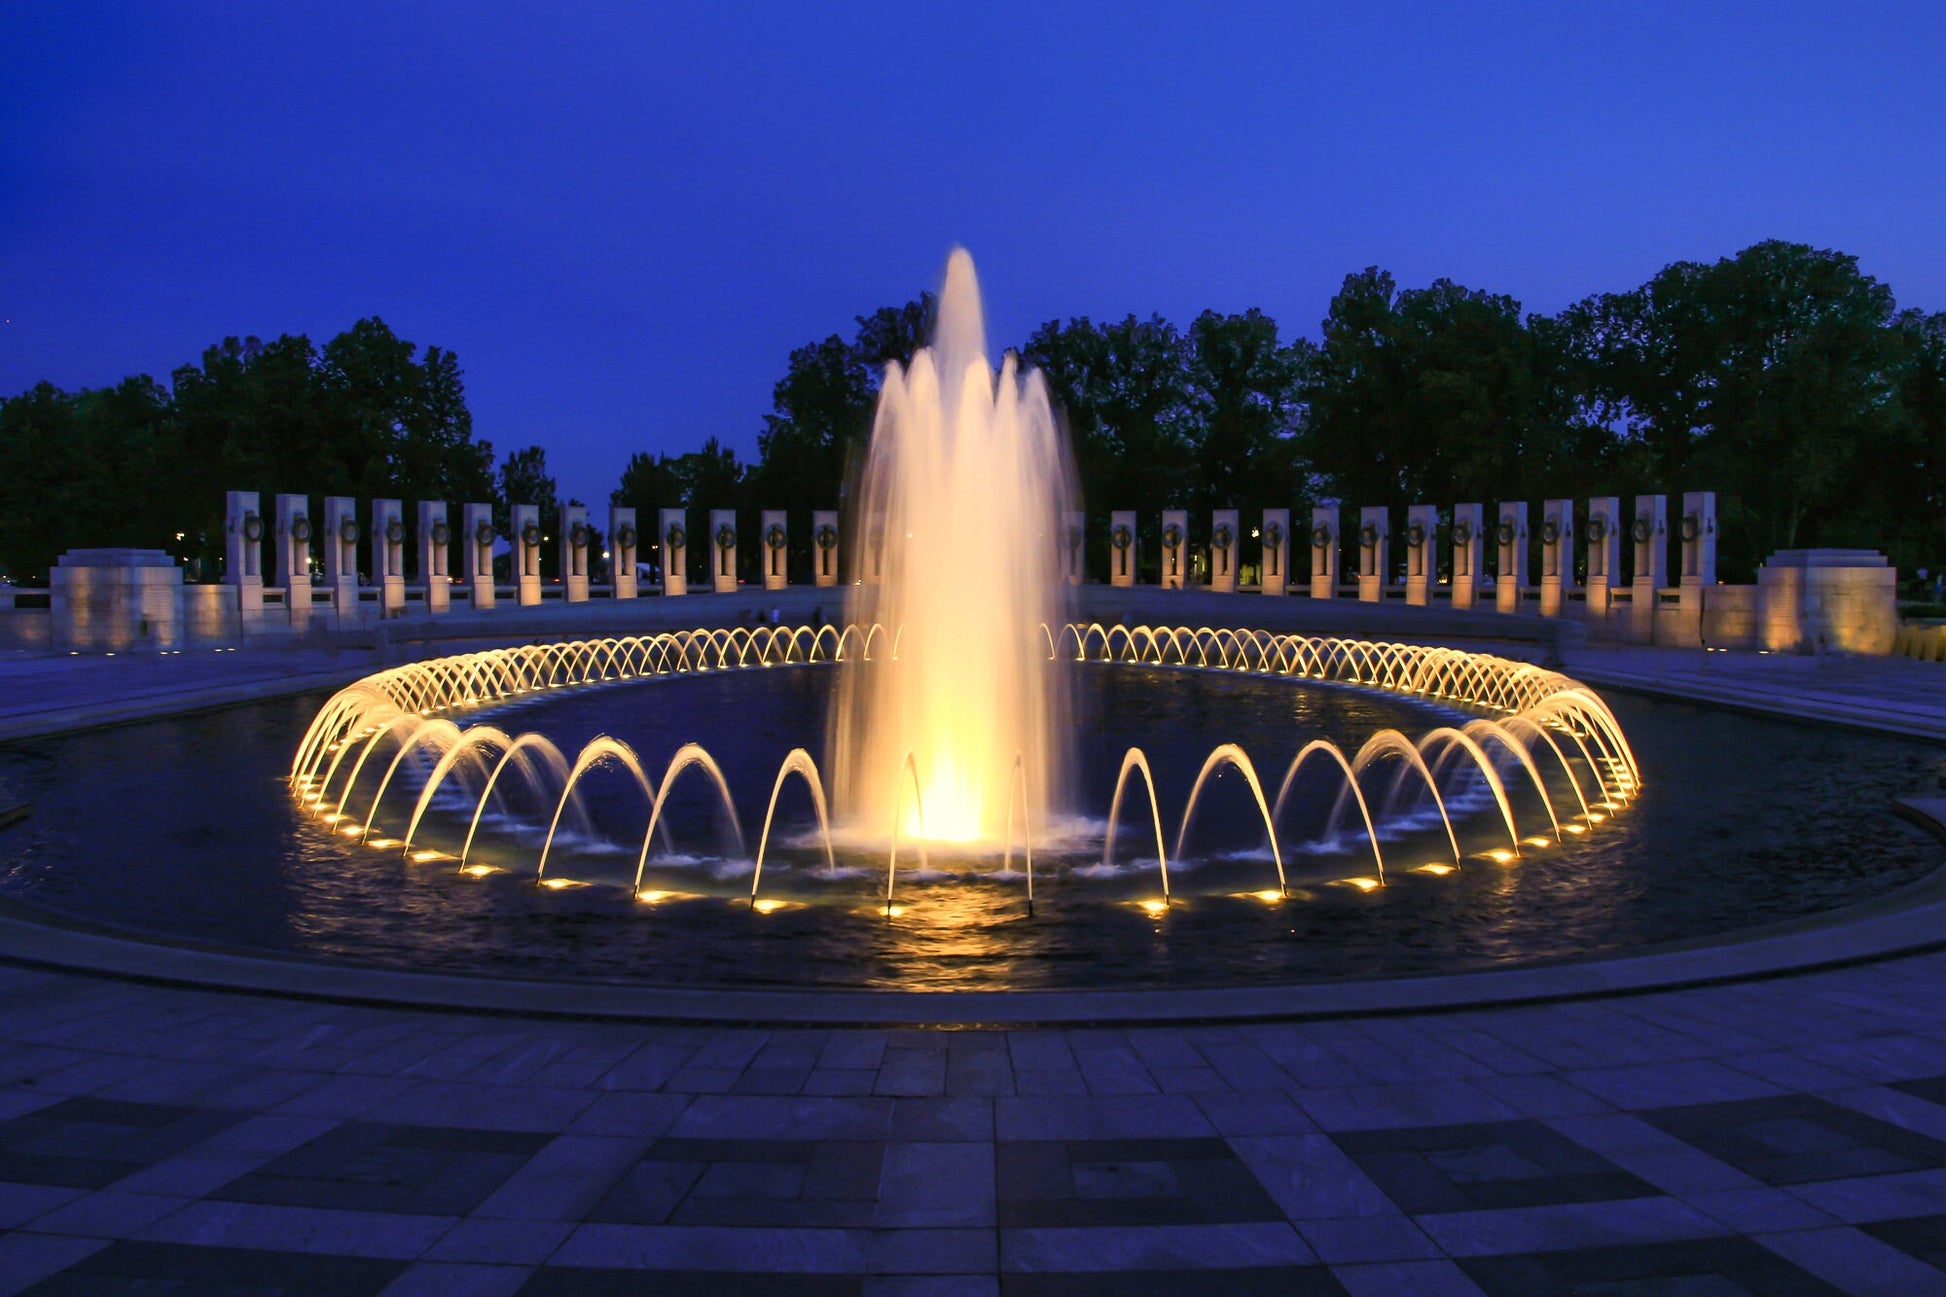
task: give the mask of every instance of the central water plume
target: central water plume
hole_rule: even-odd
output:
[[[933,341],[904,367],[888,365],[854,514],[856,569],[846,615],[854,624],[883,627],[868,662],[854,661],[840,683],[830,732],[833,787],[841,815],[854,833],[1002,844],[1012,822],[1043,832],[1059,799],[1070,737],[1066,695],[1052,661],[1052,633],[1067,620],[1059,558],[1065,514],[1075,500],[1070,462],[1039,372],[1022,372],[1010,352],[996,374],[988,360],[980,295],[971,257],[959,248],[949,258]]]

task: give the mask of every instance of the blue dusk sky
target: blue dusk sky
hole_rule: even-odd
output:
[[[1444,276],[1550,313],[1589,293],[1633,287],[1674,259],[1714,259],[1768,237],[1851,251],[1908,306],[1946,308],[1946,4],[788,4],[226,3],[5,0],[0,18],[0,395],[46,380],[71,388],[167,372],[227,335],[306,333],[319,344],[364,315],[460,355],[478,434],[504,451],[540,442],[565,493],[602,503],[631,451],[692,449],[714,434],[749,459],[789,351],[934,285],[955,242],[977,258],[996,350],[1056,317],[1265,309],[1292,335],[1313,336],[1344,274],[1376,263],[1410,287]]]

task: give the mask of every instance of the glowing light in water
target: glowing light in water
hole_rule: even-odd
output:
[[[861,581],[848,596],[848,617],[854,624],[885,626],[893,639],[875,644],[870,663],[854,661],[840,686],[831,737],[833,792],[841,817],[875,837],[895,822],[904,836],[999,846],[1006,838],[1013,763],[1019,757],[1027,779],[1026,823],[1046,826],[1069,743],[1068,709],[1041,629],[1064,624],[1057,541],[1074,497],[1067,457],[1040,374],[1020,371],[1010,353],[995,374],[988,358],[981,301],[971,257],[957,248],[948,263],[932,345],[885,374],[854,523]],[[900,789],[908,753],[917,764],[924,827]]]

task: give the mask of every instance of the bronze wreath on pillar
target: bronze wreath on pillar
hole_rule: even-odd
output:
[[[1171,523],[1163,528],[1162,535],[1162,541],[1165,547],[1175,549],[1181,545],[1183,537],[1182,530],[1177,524]]]
[[[261,541],[264,533],[264,524],[260,516],[254,513],[247,513],[243,519],[241,531],[245,540],[253,543]]]
[[[631,550],[635,547],[638,537],[637,531],[633,524],[624,522],[616,531],[615,540],[617,545],[624,550]]]
[[[783,526],[773,523],[765,533],[765,542],[770,549],[775,550],[783,549],[787,543],[787,534]]]
[[[1424,524],[1418,520],[1409,524],[1407,536],[1408,544],[1415,549],[1419,548],[1425,544],[1427,533]]]
[[[589,529],[584,522],[575,522],[570,532],[571,545],[576,548],[585,548],[589,542],[590,534]]]
[[[1332,533],[1328,526],[1321,524],[1315,526],[1311,534],[1312,547],[1321,550],[1328,548],[1332,540]]]
[[[734,528],[726,523],[718,528],[714,536],[715,544],[719,549],[727,552],[735,548],[737,536]]]
[[[436,546],[444,546],[450,543],[451,535],[451,529],[446,519],[442,517],[433,521],[431,528],[431,539]]]
[[[684,527],[678,523],[672,523],[669,527],[666,534],[666,545],[672,549],[683,549],[686,543],[686,533]]]
[[[1561,527],[1556,520],[1550,518],[1543,522],[1541,533],[1541,538],[1546,545],[1553,545],[1559,541],[1561,533]]]
[[[1470,544],[1474,537],[1473,525],[1470,519],[1462,518],[1453,523],[1453,539],[1455,544],[1459,546],[1465,546]]]
[[[1681,539],[1686,542],[1694,542],[1701,535],[1701,520],[1696,513],[1692,512],[1685,515],[1681,524]]]
[[[837,530],[831,524],[827,523],[820,526],[816,534],[815,540],[819,548],[829,551],[837,546],[839,538]]]
[[[290,533],[294,541],[301,543],[308,543],[312,536],[312,529],[308,517],[302,513],[293,517],[290,526]]]
[[[395,544],[403,543],[405,532],[402,522],[399,518],[395,517],[388,521],[384,534],[388,543]]]
[[[347,545],[356,544],[360,536],[359,526],[355,518],[347,517],[340,522],[339,533],[342,542]]]
[[[1359,534],[1362,547],[1371,548],[1376,547],[1380,538],[1378,526],[1374,523],[1367,522],[1361,529]]]
[[[1129,528],[1126,524],[1119,524],[1112,529],[1111,536],[1111,542],[1114,548],[1121,550],[1127,550],[1131,546],[1133,537]]]
[[[1637,544],[1647,544],[1654,535],[1654,525],[1648,516],[1637,517],[1633,525],[1632,534]]]
[[[483,518],[477,523],[474,534],[475,543],[482,547],[489,547],[493,542],[495,534],[494,526],[491,520]]]
[[[1512,518],[1500,520],[1496,534],[1500,545],[1505,546],[1514,544],[1518,537],[1518,526]]]
[[[1232,531],[1227,524],[1220,524],[1213,530],[1211,539],[1213,548],[1220,550],[1225,550],[1229,549],[1234,538]]]
[[[538,547],[541,541],[541,532],[537,522],[531,520],[524,524],[521,535],[523,544],[530,548]]]
[[[1599,544],[1605,540],[1607,535],[1607,521],[1603,515],[1595,515],[1589,519],[1586,531],[1587,537],[1590,543]]]
[[[1283,543],[1283,530],[1281,525],[1275,522],[1270,522],[1262,529],[1263,537],[1266,547],[1275,550]]]

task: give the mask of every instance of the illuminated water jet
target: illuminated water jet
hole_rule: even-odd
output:
[[[931,346],[886,371],[858,500],[866,575],[848,596],[848,619],[858,625],[894,627],[892,655],[849,665],[839,687],[830,734],[830,772],[838,814],[853,830],[876,836],[896,819],[900,837],[1001,846],[1014,800],[1013,766],[1023,767],[1025,823],[1046,825],[1058,805],[1069,745],[1066,701],[1058,673],[1050,670],[1051,628],[1066,622],[1056,539],[1074,496],[1068,460],[1041,377],[1007,354],[996,374],[988,359],[981,301],[971,257],[961,248],[949,259]],[[915,767],[919,796],[907,797],[902,776],[908,759]],[[913,808],[925,805],[923,831]]]

